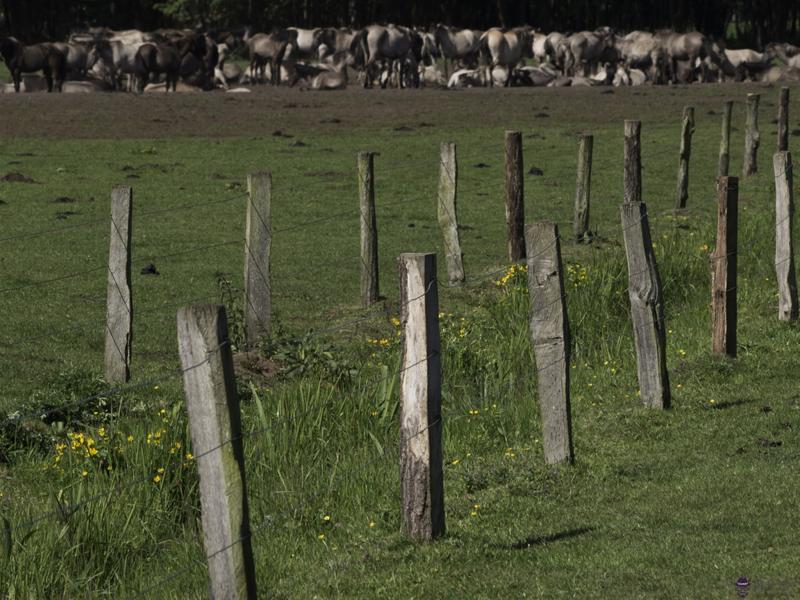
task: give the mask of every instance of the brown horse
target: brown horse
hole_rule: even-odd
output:
[[[192,34],[174,42],[168,43],[146,43],[139,48],[135,56],[136,73],[138,81],[137,86],[139,93],[143,92],[146,83],[149,79],[151,74],[166,74],[166,87],[164,91],[168,92],[171,86],[173,91],[176,91],[182,61],[187,55],[192,54],[203,62],[206,52],[205,37]]]
[[[58,49],[47,43],[27,46],[14,37],[0,39],[0,54],[12,75],[15,91],[19,93],[22,74],[42,71],[47,82],[48,92],[52,92],[55,78],[55,87],[57,91],[61,91],[66,69],[66,58]]]

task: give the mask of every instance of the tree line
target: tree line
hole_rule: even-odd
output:
[[[527,23],[543,31],[575,31],[607,25],[625,31],[637,29],[654,30],[669,28],[678,31],[699,30],[718,39],[726,39],[734,45],[762,46],[770,41],[797,41],[800,36],[800,0],[600,0],[408,0],[401,2],[394,0],[0,0],[0,30],[28,41],[61,40],[72,31],[92,26],[106,26],[117,29],[133,28],[151,30],[163,27],[194,27],[229,29],[250,25],[256,30],[267,31],[276,26],[321,26],[360,27],[372,23],[393,23],[425,27],[441,22],[458,26],[482,29],[497,25],[511,27]]]

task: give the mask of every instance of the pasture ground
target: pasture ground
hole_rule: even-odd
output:
[[[195,300],[226,302],[235,327],[241,308],[245,176],[253,170],[273,171],[273,285],[278,334],[264,346],[272,361],[246,359],[240,387],[246,428],[266,431],[245,443],[260,591],[278,597],[732,597],[739,577],[749,577],[753,597],[790,597],[799,594],[797,472],[800,453],[797,328],[778,322],[773,258],[774,192],[771,170],[778,88],[736,85],[628,89],[538,89],[316,93],[264,88],[249,94],[124,95],[0,95],[0,178],[18,172],[33,183],[0,181],[1,411],[28,415],[62,406],[56,423],[44,426],[35,417],[0,432],[0,506],[6,529],[0,587],[13,597],[203,597],[206,586],[192,463],[181,458],[188,446],[175,337],[175,310]],[[447,537],[433,545],[413,546],[399,534],[396,395],[396,255],[405,251],[443,250],[436,223],[438,144],[458,142],[460,222],[469,286],[442,290]],[[525,192],[527,221],[550,217],[560,224],[573,340],[572,399],[577,464],[553,471],[542,465],[534,367],[527,341],[527,298],[522,274],[496,285],[504,267],[503,131],[522,130],[526,173]],[[619,219],[622,184],[622,120],[642,119],[643,187],[665,290],[673,408],[660,414],[639,407]],[[710,358],[708,253],[714,247],[715,177],[722,103],[735,99],[731,174],[741,169],[746,92],[762,93],[760,173],[740,185],[739,358]],[[134,186],[134,390],[75,406],[75,401],[101,391],[109,190],[117,182]],[[358,308],[358,228],[355,155],[364,149],[376,150],[376,191],[384,304],[366,313]],[[592,198],[593,245],[570,242],[578,132],[595,133]],[[688,212],[674,214],[680,110],[689,103],[696,111]],[[800,90],[793,88],[790,129],[800,130]],[[152,262],[160,275],[140,274]]]

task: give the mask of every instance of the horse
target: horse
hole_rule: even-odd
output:
[[[55,84],[56,91],[61,91],[66,69],[66,61],[64,55],[50,44],[38,44],[27,46],[15,38],[9,37],[0,39],[0,54],[12,75],[15,91],[19,93],[22,73],[31,73],[41,70],[46,80],[48,92],[52,92]]]
[[[481,32],[465,29],[459,30],[439,23],[433,32],[439,53],[444,60],[444,76],[448,78],[448,63],[452,63],[456,67],[460,65],[476,66],[480,46]]]
[[[98,62],[102,62],[109,71],[112,87],[115,91],[119,89],[119,75],[123,73],[129,76],[126,89],[131,92],[134,88],[133,81],[137,72],[136,61],[136,54],[143,43],[128,43],[115,40],[111,41],[99,41],[92,44],[87,57],[87,69],[92,70]]]
[[[137,52],[135,59],[139,94],[144,91],[145,84],[152,74],[159,74],[164,73],[166,77],[165,93],[169,91],[171,85],[174,93],[176,91],[181,65],[184,59],[190,54],[202,62],[206,54],[206,47],[205,36],[193,34],[184,37],[173,43],[162,43],[158,44],[148,43],[141,46]],[[213,66],[211,78],[213,81]]]
[[[259,79],[263,80],[266,64],[269,63],[271,74],[271,84],[280,85],[280,78],[281,64],[286,54],[289,45],[296,45],[298,35],[296,30],[281,29],[268,34],[260,33],[250,36],[248,31],[245,35],[244,40],[248,45],[250,57],[250,75],[251,81],[256,81],[256,73],[260,71]]]
[[[494,87],[494,79],[492,75],[495,67],[503,66],[508,70],[508,75],[505,80],[504,86],[509,87],[511,83],[513,70],[525,57],[532,58],[533,54],[530,28],[520,27],[505,32],[498,28],[493,28],[484,33],[480,39],[480,49],[485,65],[485,79],[490,87]]]
[[[79,77],[84,77],[88,69],[87,65],[88,51],[86,44],[82,43],[72,42],[67,43],[61,42],[58,42],[49,44],[65,56],[66,64],[66,73]]]
[[[699,81],[705,82],[707,78],[707,67],[704,59],[709,58],[714,64],[720,64],[721,59],[713,49],[710,41],[702,34],[698,32],[692,32],[684,34],[679,34],[668,31],[656,32],[656,37],[665,49],[669,60],[671,79],[672,83],[678,83],[679,62],[687,62],[690,66],[689,70],[692,74],[694,70],[693,65],[699,65],[700,71]]]
[[[417,66],[420,61],[423,42],[422,37],[407,28],[399,26],[392,26],[370,25],[359,32],[353,39],[351,49],[355,55],[360,49],[365,60],[364,65],[364,88],[371,87],[376,75],[375,70],[380,63],[385,63],[390,76],[385,80],[381,77],[381,86],[385,88],[393,73],[397,74],[399,87],[405,87],[406,73],[411,73],[413,87],[419,87],[419,78]]]
[[[616,62],[616,58],[611,51],[613,47],[613,36],[610,32],[602,31],[582,31],[571,35],[567,38],[568,50],[566,57],[565,71],[570,75],[576,75],[579,66],[584,77],[588,77],[595,73],[600,62]]]

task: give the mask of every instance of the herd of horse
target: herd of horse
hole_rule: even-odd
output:
[[[63,91],[65,82],[70,82],[70,91],[121,90],[141,92],[148,88],[177,90],[179,79],[192,88],[208,90],[268,81],[274,85],[303,83],[311,89],[342,89],[353,78],[365,87],[416,87],[435,84],[444,87],[534,85],[627,85],[729,81],[800,81],[800,48],[789,43],[771,43],[761,50],[730,50],[699,32],[679,33],[671,31],[620,33],[608,27],[572,33],[542,33],[530,27],[494,28],[483,31],[440,25],[425,30],[394,25],[373,25],[358,30],[343,28],[278,28],[268,33],[163,29],[151,32],[94,28],[72,34],[66,42],[45,42],[28,45],[13,37],[0,38],[0,55],[12,75],[14,91],[33,91],[35,78],[24,78],[25,74],[41,72],[47,91]],[[232,57],[248,58],[248,67],[242,68]]]

